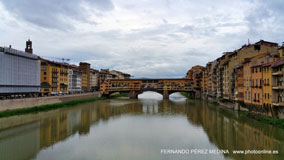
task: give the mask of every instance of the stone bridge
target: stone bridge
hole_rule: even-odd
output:
[[[104,96],[108,96],[112,94],[117,92],[122,93],[128,93],[129,97],[132,98],[137,98],[139,94],[140,94],[146,91],[153,91],[162,94],[164,99],[168,99],[170,94],[174,93],[175,92],[186,92],[194,96],[195,92],[192,86],[191,80],[189,79],[111,79],[104,81],[100,86],[100,93]]]

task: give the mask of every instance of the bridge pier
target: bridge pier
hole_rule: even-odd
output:
[[[129,97],[129,98],[133,99],[137,99],[138,98],[138,94],[134,91],[130,91],[128,95]]]
[[[163,99],[169,99],[169,94],[168,90],[164,90],[163,93]]]

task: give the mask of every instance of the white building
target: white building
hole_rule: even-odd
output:
[[[81,72],[75,67],[71,67],[69,70],[69,92],[72,93],[78,93],[82,91],[82,72]]]
[[[13,49],[10,46],[9,48],[5,47],[0,47],[0,95],[22,94],[35,93],[39,93],[40,91],[40,61],[38,60],[38,56],[34,55],[33,54]]]

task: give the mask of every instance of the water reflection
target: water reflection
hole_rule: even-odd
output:
[[[86,159],[154,159],[188,159],[189,156],[165,155],[160,155],[160,149],[165,147],[172,148],[214,148],[234,150],[239,149],[278,150],[280,155],[238,155],[234,154],[224,155],[191,155],[190,158],[217,159],[279,159],[283,158],[284,146],[283,130],[248,119],[237,114],[218,107],[209,105],[201,101],[186,100],[178,95],[174,95],[170,100],[159,100],[143,98],[139,100],[123,99],[114,99],[85,104],[72,108],[62,109],[36,114],[11,117],[0,120],[0,159],[14,160],[21,159],[44,159],[57,158],[63,155],[64,159],[77,159],[81,158]],[[104,153],[104,149],[111,149],[115,150],[119,148],[116,152]],[[34,121],[29,123],[25,122],[28,119],[34,119]],[[93,151],[88,151],[88,147],[92,147]]]

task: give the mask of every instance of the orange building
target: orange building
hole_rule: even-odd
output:
[[[263,54],[252,57],[248,63],[244,63],[246,64],[244,70],[245,81],[250,81],[250,89],[248,89],[249,85],[247,84],[246,83],[245,96],[251,96],[246,98],[246,103],[248,103],[248,100],[251,99],[251,103],[250,104],[257,106],[263,106],[263,65],[277,60],[278,57],[273,55],[269,53],[264,53],[266,54]],[[268,76],[267,74],[264,75]]]
[[[252,100],[252,104],[254,105],[261,106],[263,105],[262,96],[262,67],[260,63],[257,63],[251,66],[251,80],[252,84],[251,86]]]

